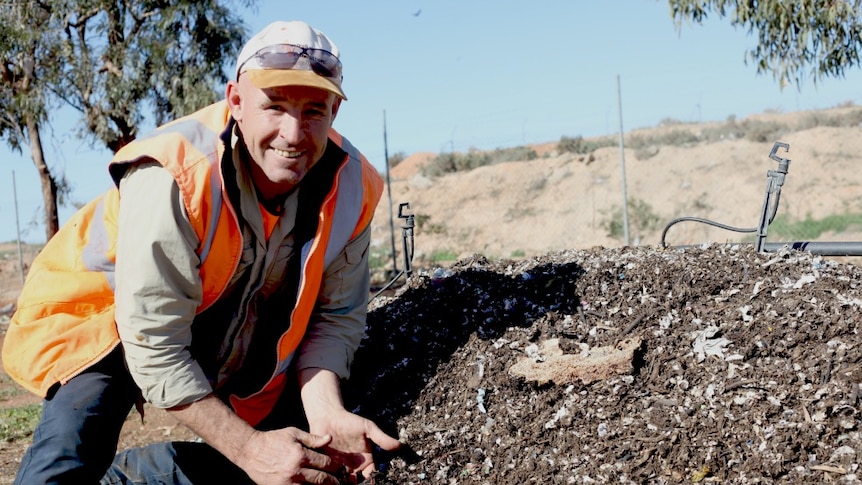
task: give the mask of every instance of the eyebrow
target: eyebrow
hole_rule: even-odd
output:
[[[272,101],[289,101],[297,98],[286,95],[281,94],[280,90],[273,88],[268,88],[262,90],[266,96],[268,98]],[[306,101],[310,103],[318,103],[326,106],[328,100],[334,95],[330,93],[325,93],[325,97],[320,100],[308,97],[302,97],[298,98]]]
[[[324,100],[311,99],[303,97],[297,98],[288,96],[280,95],[273,91],[266,93],[267,100],[272,103],[286,103],[297,102],[306,108],[313,108],[323,110],[328,110],[330,106],[328,99]]]

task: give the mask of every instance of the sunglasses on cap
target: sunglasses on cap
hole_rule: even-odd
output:
[[[258,51],[242,65],[238,71],[242,73],[242,67],[252,59],[256,59],[260,68],[267,69],[299,69],[310,70],[322,77],[332,79],[340,82],[342,77],[342,68],[340,60],[332,53],[322,49],[310,48],[289,44],[280,44],[266,47]]]

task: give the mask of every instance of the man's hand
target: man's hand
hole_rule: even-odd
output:
[[[346,472],[345,466],[328,455],[325,451],[332,441],[332,436],[313,435],[296,428],[288,428],[264,432],[255,430],[233,412],[215,396],[211,395],[193,403],[169,409],[170,414],[194,431],[213,447],[238,466],[258,485],[310,484],[327,485],[340,485],[339,477],[344,476]]]
[[[387,435],[372,421],[344,410],[340,410],[327,415],[326,419],[318,420],[310,426],[319,433],[325,430],[326,434],[333,437],[332,441],[323,450],[336,461],[343,464],[349,473],[349,483],[356,483],[355,477],[357,473],[361,473],[363,477],[370,477],[375,470],[375,465],[370,447],[372,442],[381,448],[390,451],[398,449],[401,445],[400,441]]]
[[[237,459],[237,465],[245,471],[254,482],[260,485],[279,484],[316,484],[337,485],[341,483],[338,477],[344,475],[345,469],[343,465],[320,451],[332,442],[331,436],[321,436],[310,434],[296,428],[287,428],[266,432],[256,431],[246,443]]]
[[[369,477],[375,470],[371,447],[372,442],[386,451],[394,451],[401,446],[400,441],[386,434],[374,422],[345,410],[341,397],[339,379],[335,374],[327,370],[317,368],[304,370],[300,373],[301,395],[311,434],[331,436],[333,440],[323,449],[329,456],[346,467],[349,474],[349,483],[356,483],[356,474],[361,472],[364,477]]]

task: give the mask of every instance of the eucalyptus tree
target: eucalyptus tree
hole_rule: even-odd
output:
[[[51,105],[51,97],[48,80],[59,80],[59,62],[41,62],[42,59],[56,59],[58,55],[57,48],[59,44],[57,32],[50,29],[50,14],[44,9],[34,8],[30,2],[5,2],[0,5],[0,81],[3,85],[0,94],[0,136],[12,150],[21,152],[23,146],[29,146],[32,159],[40,176],[44,206],[46,234],[50,238],[59,227],[57,211],[58,183],[47,166],[40,134],[47,110]]]
[[[700,23],[712,13],[721,18],[729,17],[732,26],[746,28],[749,33],[757,34],[758,43],[745,53],[746,62],[752,61],[756,66],[758,73],[771,73],[782,88],[789,84],[794,84],[799,88],[807,76],[815,82],[827,77],[843,77],[847,69],[860,65],[860,49],[862,45],[862,0],[670,0],[671,14],[678,28],[682,22],[688,20]]]
[[[33,0],[0,2],[0,74],[3,82],[0,103],[6,114],[0,130],[0,135],[10,147],[19,151],[28,144],[41,177],[46,220],[46,235],[49,239],[57,230],[57,182],[45,162],[39,143],[39,131],[51,119],[50,114],[60,106],[70,106],[79,112],[78,134],[92,144],[100,144],[114,152],[134,139],[143,123],[149,120],[158,124],[193,111],[220,98],[220,89],[227,80],[225,66],[235,58],[247,33],[239,12],[252,7],[253,0],[230,1],[208,0]]]

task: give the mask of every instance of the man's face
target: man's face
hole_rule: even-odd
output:
[[[329,131],[340,104],[340,99],[334,94],[323,89],[301,86],[284,86],[260,90],[252,85],[244,75],[239,80],[229,82],[227,88],[227,100],[250,156],[252,177],[261,196],[265,199],[272,199],[289,192],[297,185],[324,153]]]

